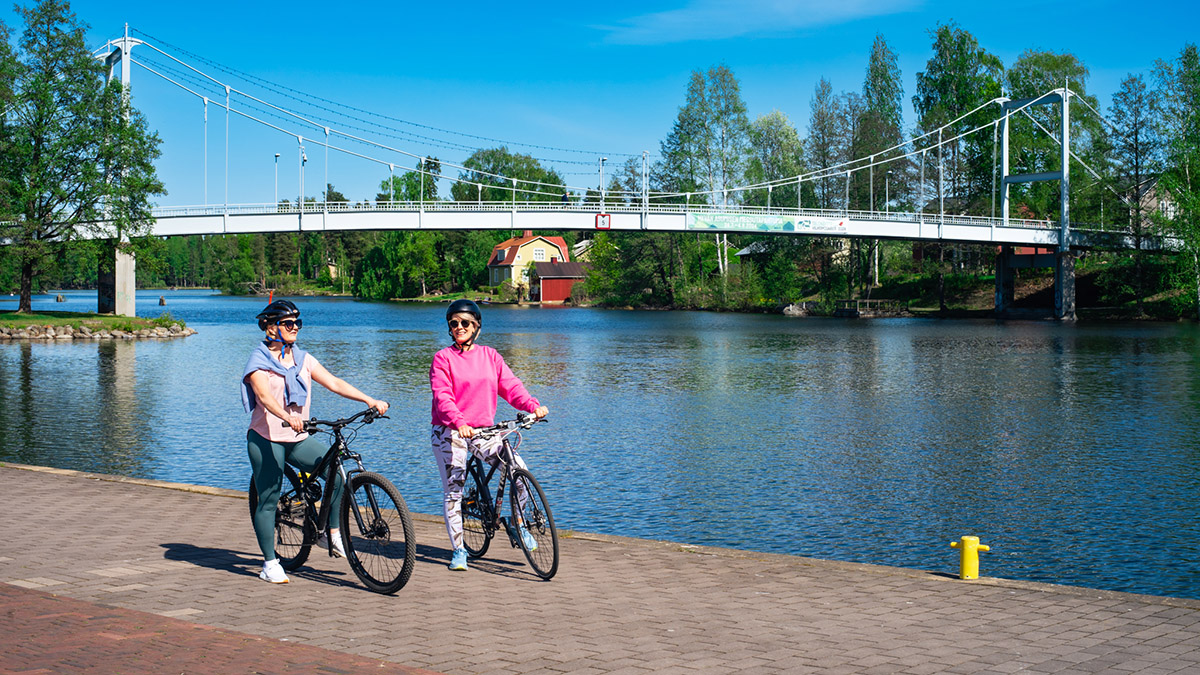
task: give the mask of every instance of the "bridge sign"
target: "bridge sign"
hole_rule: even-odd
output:
[[[686,217],[686,230],[707,230],[738,231],[764,233],[792,233],[844,235],[847,231],[845,220],[837,218],[801,216],[796,215],[711,213],[688,213]]]
[[[611,226],[611,215],[602,213],[596,215],[595,228],[599,230],[609,230]]]

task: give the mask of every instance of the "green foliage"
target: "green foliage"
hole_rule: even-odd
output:
[[[1096,98],[1087,93],[1088,69],[1074,54],[1026,49],[1005,74],[1009,97],[1015,99],[1033,98],[1068,85],[1074,99],[1071,106],[1071,144],[1074,154],[1088,157],[1089,166],[1105,162],[1104,153],[1092,155],[1092,146],[1103,131],[1102,122],[1085,108],[1084,104],[1099,111],[1100,106]],[[1025,174],[1057,171],[1061,166],[1061,147],[1058,140],[1061,133],[1061,109],[1057,103],[1029,107],[1010,118],[1010,173]],[[1014,184],[1010,189],[1010,198],[1027,217],[1057,219],[1060,208],[1060,184],[1056,181]],[[1072,213],[1072,220],[1078,220],[1084,213]],[[1084,188],[1081,184],[1073,187],[1077,193]]]
[[[543,168],[539,161],[531,156],[509,152],[505,147],[478,150],[462,163],[468,170],[460,173],[458,181],[452,185],[451,192],[452,198],[457,201],[513,201],[559,201],[565,189],[561,176],[556,171]],[[516,185],[509,179],[517,179]]]
[[[380,191],[375,198],[377,203],[393,201],[402,202],[437,201],[438,179],[441,175],[441,163],[437,158],[427,157],[418,162],[415,171],[407,171],[400,175],[392,175],[380,184]]]
[[[83,235],[124,241],[150,229],[150,197],[166,193],[155,173],[153,162],[159,155],[157,135],[149,131],[142,115],[132,108],[118,81],[106,82],[104,65],[93,57],[83,38],[86,29],[63,1],[46,0],[32,7],[18,8],[26,27],[20,41],[20,62],[6,42],[0,57],[0,97],[9,99],[3,136],[6,142],[0,157],[0,223],[0,237],[9,239],[20,268],[20,311],[29,311],[34,278],[48,268],[60,244]]]
[[[783,112],[776,110],[755,120],[749,129],[750,151],[745,177],[748,182],[755,184],[796,176],[803,172],[803,146],[799,135]],[[788,208],[797,208],[796,184],[790,182],[772,189],[758,189],[746,191],[745,204]]]
[[[918,126],[924,132],[935,131],[987,101],[1000,96],[1003,66],[999,58],[982,49],[972,34],[951,23],[940,25],[933,32],[933,54],[927,62],[925,70],[916,74],[917,94],[911,99],[919,118]],[[990,136],[985,139],[977,133],[947,145],[944,152],[935,153],[945,167],[948,197],[957,204],[948,208],[963,212],[988,201],[991,192],[992,146]],[[949,126],[943,133],[943,138],[951,138],[993,118],[994,111],[982,110]],[[935,135],[919,143],[919,147],[930,147],[938,141]]]
[[[822,77],[815,88],[810,105],[810,118],[806,148],[810,168],[821,172],[819,177],[812,182],[816,207],[824,209],[833,209],[843,202],[841,187],[844,179],[837,177],[831,168],[848,158],[850,143],[846,133],[847,125],[844,99],[835,95],[829,81]]]
[[[728,189],[743,185],[746,165],[750,152],[749,131],[750,127],[745,104],[741,97],[739,83],[727,66],[720,65],[711,68],[705,73],[693,70],[687,89],[685,105],[680,109],[670,135],[660,145],[662,159],[654,167],[653,174],[657,189],[678,193],[708,193],[691,196],[691,201],[698,203],[738,203],[745,196],[740,193],[726,193]]]

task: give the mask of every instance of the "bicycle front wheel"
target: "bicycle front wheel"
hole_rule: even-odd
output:
[[[381,475],[371,472],[355,474],[349,482],[342,498],[340,529],[348,561],[355,574],[372,591],[388,594],[396,592],[408,582],[415,564],[416,545],[412,521],[405,502],[393,484]]]
[[[287,571],[295,571],[308,559],[312,545],[316,539],[316,527],[313,509],[303,498],[298,477],[291,466],[285,464],[284,477],[275,514],[275,550],[282,567]],[[249,502],[251,517],[255,514],[258,503],[258,492],[252,478],[249,490]]]
[[[534,477],[525,469],[516,469],[513,474],[513,483],[510,498],[515,523],[520,523],[522,530],[518,539],[525,556],[537,575],[547,580],[555,575],[559,562],[559,543],[553,517],[542,490]]]
[[[464,485],[462,490],[461,513],[464,545],[471,559],[482,557],[488,549],[495,530],[491,525],[495,520],[487,493],[480,484],[477,470],[481,465],[474,459],[467,467]]]

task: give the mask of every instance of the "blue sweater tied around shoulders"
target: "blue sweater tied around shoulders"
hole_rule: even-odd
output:
[[[256,404],[256,397],[248,378],[250,374],[258,370],[266,370],[285,377],[285,406],[292,405],[302,406],[307,399],[309,392],[309,385],[299,377],[307,353],[293,345],[291,349],[295,364],[289,368],[282,364],[271,352],[264,341],[252,353],[243,374],[241,391],[243,406],[246,412],[251,413]]]

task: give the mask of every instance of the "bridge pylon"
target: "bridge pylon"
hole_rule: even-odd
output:
[[[1069,102],[1071,94],[1068,83],[1064,87],[1036,98],[1000,101],[1004,114],[1001,120],[1001,160],[1002,174],[1000,199],[1002,226],[1009,227],[1010,209],[1009,186],[1015,183],[1038,182],[1060,180],[1060,206],[1059,239],[1055,260],[1055,290],[1054,317],[1061,320],[1072,320],[1076,319],[1075,294],[1075,257],[1070,248],[1069,192],[1070,188],[1070,125]],[[1009,138],[1011,113],[1031,107],[1055,104],[1061,105],[1060,170],[1040,173],[1014,175],[1010,174]],[[1001,302],[1001,267],[1011,274],[1013,253],[1009,251],[998,254],[996,266],[997,278],[996,313],[1001,314],[1007,309]]]
[[[124,251],[117,245],[102,248],[103,259],[98,262],[97,312],[131,317],[136,315],[136,301],[135,288],[136,260],[132,254]],[[101,57],[108,69],[108,80],[112,81],[118,62],[121,68],[122,96],[128,104],[131,68],[130,54],[133,47],[145,43],[129,36],[129,27],[126,23],[124,36],[109,43],[112,47],[111,51]],[[112,260],[107,259],[111,254]]]

